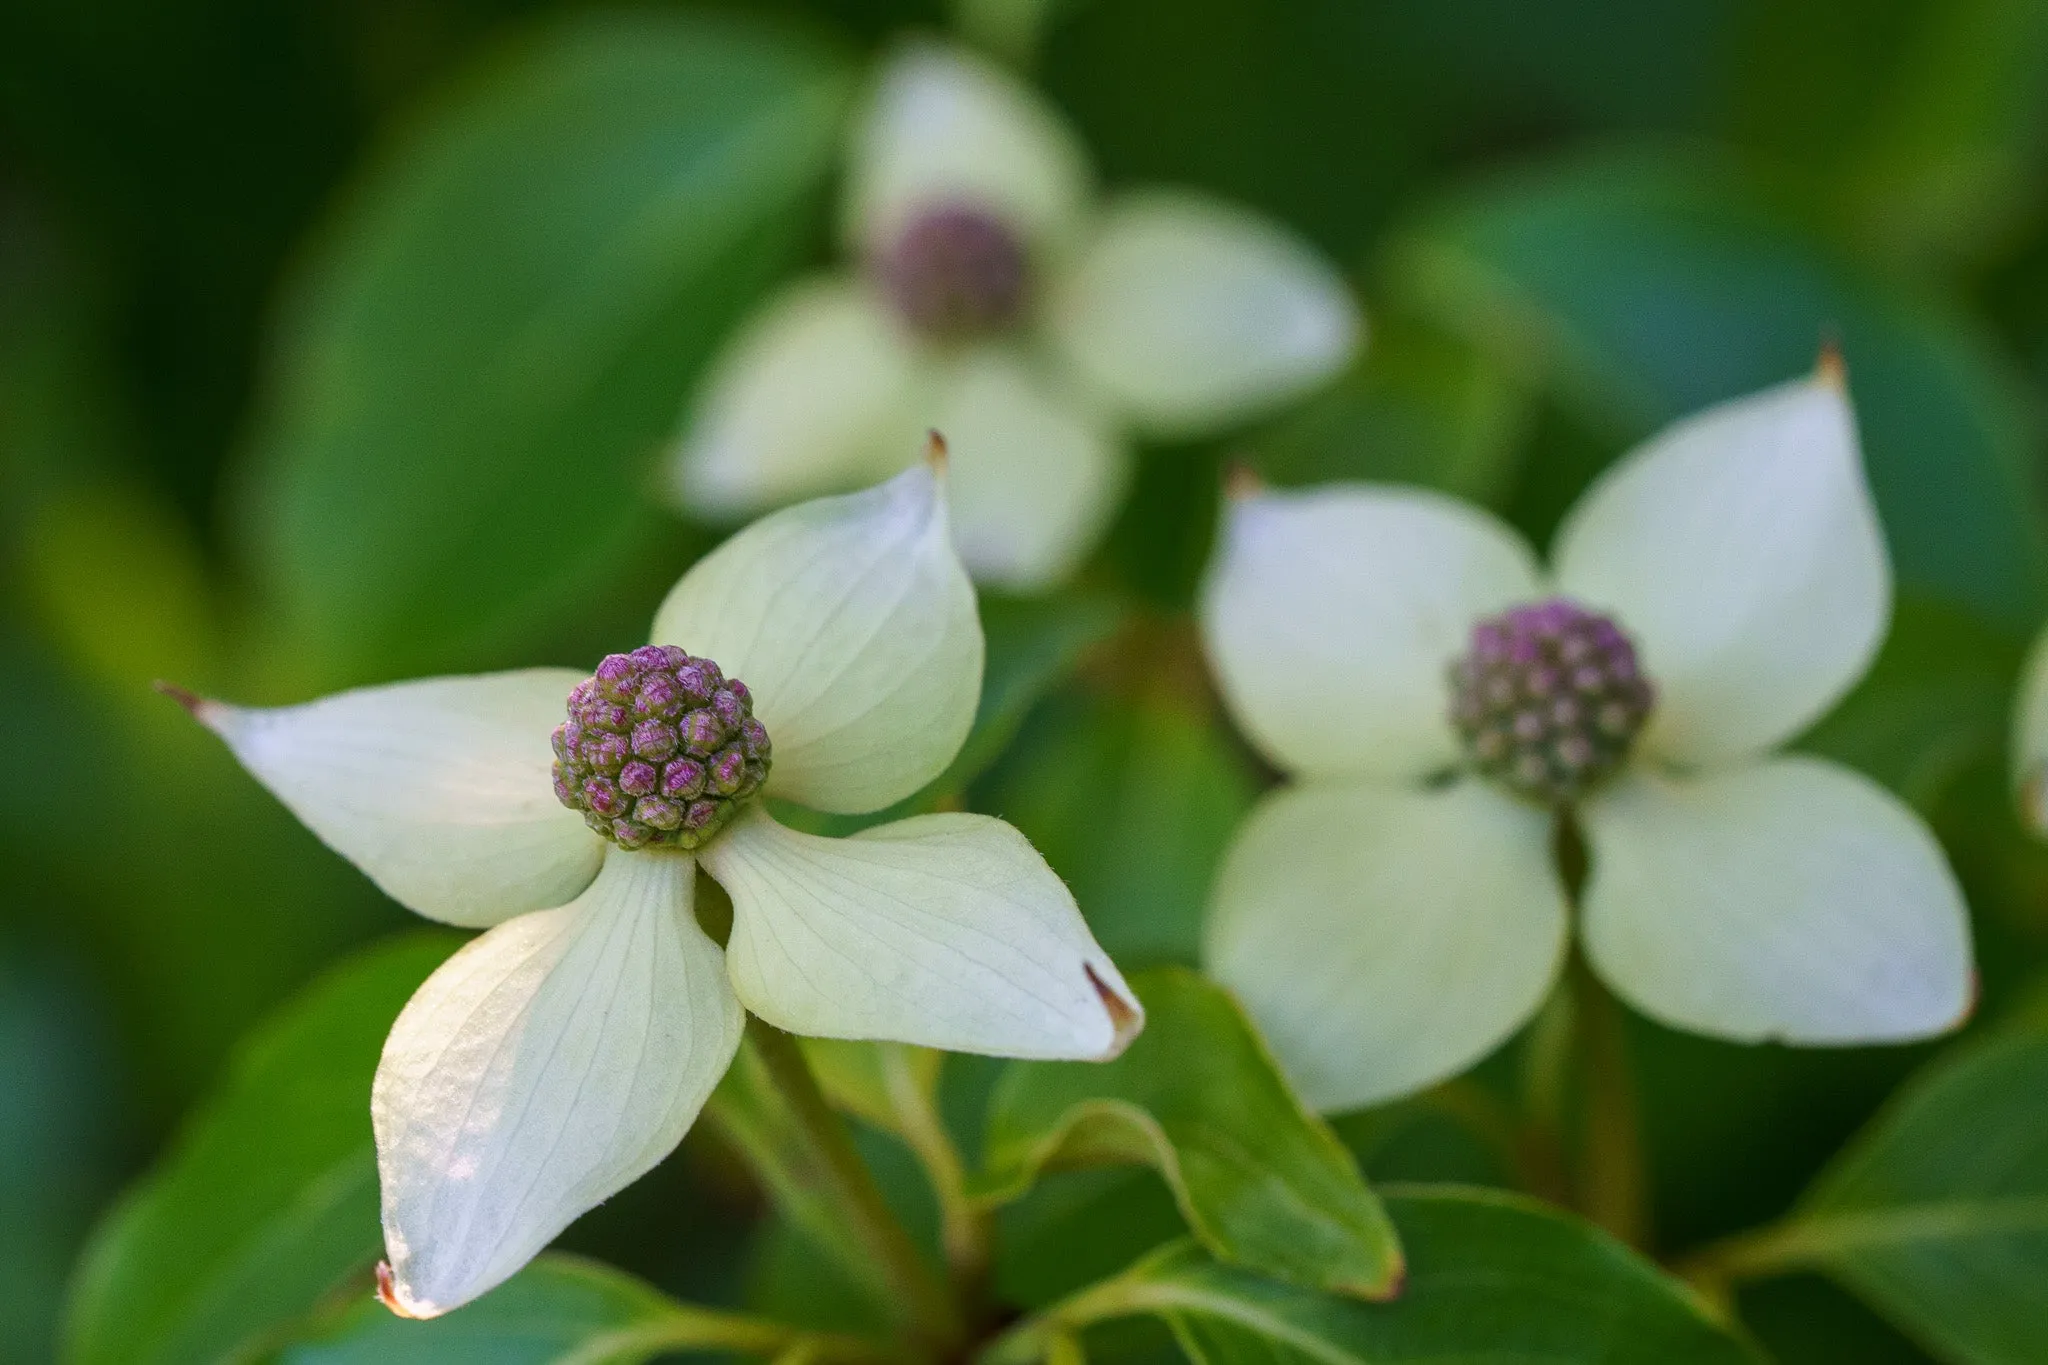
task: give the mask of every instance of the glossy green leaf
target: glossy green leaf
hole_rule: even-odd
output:
[[[74,1365],[215,1365],[252,1358],[271,1336],[372,1260],[382,1245],[368,1093],[384,1037],[407,998],[461,940],[452,935],[427,931],[372,948],[329,973],[243,1042],[217,1092],[187,1125],[155,1170],[105,1219],[86,1255],[70,1303],[66,1357]]]
[[[1945,604],[1909,598],[1896,604],[1891,629],[1870,671],[1849,696],[1798,742],[1800,748],[1841,760],[1872,775],[1926,811],[1973,762],[1996,759],[2006,739],[2008,702],[2020,664],[2021,648],[2008,634],[1989,628],[1976,617]]]
[[[1175,1244],[1052,1310],[1053,1320],[1077,1325],[1141,1312],[1165,1318],[1196,1365],[1417,1365],[1421,1362],[1512,1362],[1520,1365],[1744,1365],[1758,1358],[1711,1319],[1691,1295],[1634,1253],[1591,1226],[1518,1196],[1421,1185],[1390,1192],[1388,1204],[1409,1254],[1409,1277],[1398,1300],[1383,1304],[1362,1303],[1280,1284],[1216,1262],[1189,1243]],[[996,1354],[991,1362],[1021,1360],[1026,1354]]]
[[[648,13],[568,19],[496,54],[421,119],[331,224],[286,318],[277,377],[259,438],[259,487],[250,509],[259,564],[299,646],[323,673],[408,672],[460,657],[460,647],[601,586],[654,517],[649,496],[661,447],[674,432],[697,367],[754,298],[791,263],[813,226],[812,196],[832,158],[847,81],[836,58],[765,24],[697,15]]]
[[[1106,1064],[1026,1062],[1013,1065],[998,1084],[987,1118],[982,1195],[992,1203],[1016,1197],[1048,1166],[1135,1162],[1154,1165],[1168,1182],[1195,1237],[1219,1257],[1292,1282],[1362,1297],[1382,1297],[1399,1286],[1402,1254],[1384,1212],[1343,1145],[1290,1091],[1257,1033],[1227,993],[1188,970],[1167,966],[1130,979],[1147,1011],[1147,1027],[1121,1058]]]
[[[680,1350],[730,1347],[756,1357],[799,1345],[807,1334],[778,1325],[680,1304],[643,1282],[610,1267],[560,1254],[547,1254],[489,1294],[458,1312],[427,1322],[401,1320],[367,1297],[319,1334],[282,1352],[278,1365],[634,1365]],[[845,1361],[846,1354],[807,1358]]]
[[[1822,1176],[1786,1224],[1737,1245],[1730,1262],[1737,1275],[1799,1267],[1823,1269],[1945,1359],[1975,1365],[2019,1365],[2048,1359],[2048,1028],[2033,1020],[2029,1026],[1976,1042],[1932,1063]]]
[[[1531,402],[1523,384],[1496,359],[1463,340],[1400,318],[1375,317],[1371,344],[1353,372],[1251,441],[1251,466],[1269,481],[1286,486],[1350,479],[1425,485],[1480,503],[1498,503],[1516,474]]]
[[[1053,696],[1028,722],[1010,753],[975,789],[973,807],[1001,815],[1022,830],[1071,887],[1097,938],[1122,967],[1194,961],[1216,863],[1255,795],[1255,779],[1242,752],[1190,702],[1155,680],[1187,665],[1173,652],[1161,657],[1133,654],[1138,668],[1157,670],[1143,684],[1147,694],[1130,701],[1073,690]]]
[[[1614,449],[1691,410],[1809,372],[1823,338],[1838,337],[1848,365],[1870,475],[1901,587],[1968,607],[2010,628],[2029,630],[2044,609],[2044,538],[2028,468],[2033,435],[2013,383],[1981,333],[1947,309],[1873,276],[1771,207],[1756,186],[1726,167],[1646,155],[1588,159],[1528,168],[1444,202],[1412,224],[1389,257],[1389,277],[1419,311],[1547,382],[1611,441]]]

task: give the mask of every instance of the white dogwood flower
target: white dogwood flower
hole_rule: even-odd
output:
[[[1432,492],[1357,484],[1236,498],[1200,604],[1205,643],[1228,705],[1251,740],[1292,779],[1249,816],[1220,869],[1204,950],[1210,970],[1240,994],[1311,1103],[1335,1111],[1410,1092],[1475,1062],[1528,1019],[1553,986],[1567,942],[1568,896],[1554,857],[1561,815],[1582,834],[1591,867],[1576,909],[1586,956],[1608,986],[1645,1013],[1676,1027],[1732,1039],[1828,1044],[1914,1039],[1952,1028],[1970,1007],[1973,986],[1967,912],[1938,844],[1911,810],[1867,778],[1821,758],[1773,753],[1831,707],[1865,671],[1889,623],[1891,575],[1838,362],[1826,357],[1817,376],[1716,407],[1675,425],[1609,469],[1562,524],[1547,580],[1522,540],[1485,512]]]
[[[978,705],[984,646],[972,589],[949,539],[941,471],[935,461],[867,491],[800,504],[755,523],[691,568],[659,609],[650,646],[607,658],[592,677],[550,668],[376,686],[270,711],[190,699],[196,714],[320,837],[411,910],[446,923],[486,929],[430,977],[398,1017],[382,1054],[372,1097],[387,1252],[385,1302],[406,1315],[430,1317],[467,1303],[514,1273],[575,1218],[645,1172],[679,1143],[736,1052],[746,1009],[791,1032],[1029,1058],[1100,1059],[1115,1055],[1143,1023],[1139,1005],[1088,930],[1067,888],[1014,828],[987,816],[953,813],[911,817],[846,838],[821,838],[781,826],[756,799],[764,793],[832,812],[872,812],[908,796],[942,772],[966,737]],[[730,893],[734,923],[723,951],[697,925],[692,895],[699,866]]]
[[[1345,283],[1313,249],[1264,217],[1207,196],[1158,190],[1120,196],[1096,208],[1084,152],[1071,131],[1039,96],[996,68],[953,48],[918,42],[887,64],[854,134],[845,180],[844,246],[856,268],[797,281],[741,329],[697,396],[672,471],[679,505],[700,515],[732,516],[875,479],[901,468],[914,436],[930,426],[946,432],[953,452],[953,521],[960,552],[977,580],[1013,588],[1036,588],[1063,577],[1097,540],[1127,481],[1126,435],[1193,436],[1219,428],[1302,392],[1341,369],[1355,349],[1362,325]]]

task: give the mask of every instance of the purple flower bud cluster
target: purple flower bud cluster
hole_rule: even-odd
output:
[[[1641,672],[1633,644],[1614,620],[1559,597],[1512,609],[1479,622],[1472,630],[1470,652],[1451,666],[1452,719],[1476,768],[1517,793],[1551,807],[1569,803],[1620,765],[1652,709],[1655,691]]]
[[[955,340],[1005,329],[1020,320],[1029,284],[1028,261],[1023,243],[1003,222],[985,210],[952,203],[930,209],[916,216],[873,264],[899,314],[918,332],[943,340]]]
[[[724,677],[717,664],[673,646],[649,646],[605,657],[592,677],[578,684],[568,696],[568,720],[553,732],[555,794],[564,805],[581,813],[593,830],[625,848],[666,847],[695,850],[723,828],[764,784],[771,758],[768,732],[753,715],[749,690],[737,679]]]

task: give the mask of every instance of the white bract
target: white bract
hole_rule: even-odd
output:
[[[1014,828],[984,815],[926,814],[837,840],[791,831],[748,800],[695,851],[609,842],[553,791],[551,739],[581,674],[540,669],[372,687],[273,711],[196,701],[195,711],[318,836],[418,914],[485,930],[432,975],[398,1017],[382,1055],[372,1096],[387,1248],[386,1302],[420,1318],[457,1308],[507,1278],[575,1218],[661,1161],[686,1132],[739,1046],[744,1008],[781,1027],[830,1038],[881,1039],[1022,1058],[1103,1059],[1118,1053],[1143,1021],[1137,1002],[1087,929],[1067,888]],[[938,777],[962,744],[978,706],[984,647],[972,589],[949,539],[942,470],[921,465],[874,489],[795,506],[747,528],[689,570],[659,610],[652,639],[713,661],[751,690],[753,714],[774,744],[765,793],[840,813],[879,810]],[[699,864],[731,894],[734,927],[724,951],[700,929],[691,904]]]
[[[1838,364],[1828,359],[1816,376],[1716,407],[1675,425],[1609,469],[1563,523],[1547,580],[1521,539],[1485,512],[1430,492],[1355,484],[1235,498],[1200,604],[1205,643],[1228,705],[1250,739],[1293,780],[1253,811],[1222,864],[1204,947],[1208,968],[1241,995],[1308,1099],[1328,1112],[1397,1096],[1464,1069],[1525,1023],[1551,989],[1567,946],[1568,896],[1553,855],[1560,809],[1573,816],[1591,863],[1577,911],[1589,964],[1633,1006],[1673,1026],[1736,1040],[1832,1044],[1914,1039],[1952,1028],[1971,1007],[1973,980],[1966,908],[1937,843],[1913,812],[1865,777],[1819,758],[1773,754],[1835,703],[1865,671],[1889,623],[1890,572]]]
[[[1309,247],[1271,221],[1210,197],[1160,190],[1122,196],[1096,208],[1084,151],[1054,110],[1007,74],[952,48],[918,42],[888,62],[856,127],[846,175],[844,245],[856,268],[796,282],[741,329],[697,396],[673,465],[673,489],[684,509],[726,517],[873,480],[902,467],[904,452],[927,427],[945,431],[952,451],[954,530],[962,557],[980,581],[1030,589],[1062,578],[1098,538],[1126,483],[1128,433],[1186,437],[1214,430],[1301,393],[1341,369],[1356,348],[1362,324],[1342,278]]]

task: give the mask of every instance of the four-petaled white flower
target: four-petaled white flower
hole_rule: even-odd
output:
[[[1560,528],[1548,583],[1521,539],[1486,513],[1429,491],[1357,485],[1236,498],[1200,604],[1205,642],[1229,708],[1258,748],[1294,779],[1251,814],[1221,866],[1204,948],[1208,968],[1241,995],[1308,1099],[1328,1112],[1400,1095],[1462,1069],[1512,1034],[1551,990],[1567,942],[1567,895],[1553,853],[1559,811],[1582,832],[1590,867],[1577,910],[1587,958],[1607,984],[1646,1014],[1677,1027],[1734,1039],[1820,1044],[1912,1039],[1952,1028],[1972,1004],[1968,921],[1958,887],[1932,835],[1907,807],[1865,777],[1816,757],[1771,753],[1831,707],[1867,668],[1890,618],[1890,571],[1838,361],[1826,357],[1818,374],[1680,421],[1602,476]]]
[[[752,798],[758,790],[833,813],[872,812],[910,795],[943,771],[967,735],[978,703],[984,648],[972,588],[950,542],[941,469],[918,466],[878,488],[788,508],[742,531],[691,569],[659,609],[651,646],[607,659],[594,677],[546,668],[378,686],[272,711],[194,700],[194,710],[315,833],[416,913],[485,931],[431,976],[398,1017],[382,1054],[372,1097],[388,1255],[385,1301],[406,1315],[433,1316],[466,1303],[512,1274],[576,1217],[645,1172],[678,1144],[736,1051],[745,1008],[790,1031],[1019,1057],[1099,1060],[1116,1054],[1143,1022],[1139,1005],[1087,929],[1066,887],[1013,827],[975,814],[920,815],[837,840],[785,829]],[[692,894],[699,865],[731,894],[734,922],[723,952],[697,925]]]
[[[1355,350],[1362,323],[1341,277],[1309,247],[1265,218],[1206,196],[1160,190],[1121,196],[1094,212],[1084,151],[1053,109],[1006,74],[956,50],[920,42],[886,65],[850,148],[843,236],[856,271],[805,279],[770,301],[713,368],[674,458],[673,485],[681,506],[704,516],[736,515],[875,479],[900,469],[916,434],[935,426],[952,445],[954,530],[961,553],[977,580],[1012,588],[1035,588],[1061,579],[1097,540],[1127,481],[1126,433],[1199,436],[1304,391],[1340,369]]]

